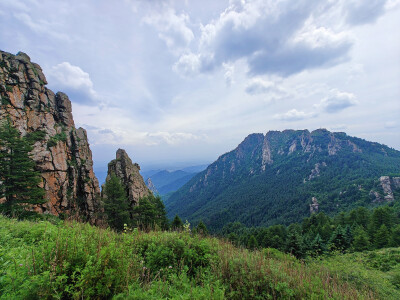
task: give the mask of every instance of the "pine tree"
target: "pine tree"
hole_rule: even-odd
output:
[[[393,221],[393,212],[391,208],[387,207],[377,207],[373,212],[370,224],[369,230],[370,236],[375,236],[375,234],[380,228],[383,224],[385,225],[387,229],[392,227]]]
[[[341,226],[339,225],[333,233],[330,239],[329,243],[329,247],[331,251],[338,251],[343,252],[348,248],[348,244],[346,238],[345,233]]]
[[[208,234],[208,230],[206,226],[203,222],[204,221],[200,221],[196,228],[196,232],[202,235],[206,235]]]
[[[124,230],[124,224],[131,225],[130,218],[130,208],[127,197],[126,192],[119,178],[113,174],[112,174],[110,178],[106,183],[104,189],[105,199],[103,200],[104,204],[104,211],[107,216],[107,220],[110,227],[120,231]]]
[[[318,256],[323,254],[326,250],[326,246],[321,237],[319,234],[317,234],[311,245],[311,250],[313,254],[313,255]]]
[[[400,245],[400,225],[396,225],[392,230],[391,236],[390,239],[390,243],[389,243],[391,247],[399,247]]]
[[[300,235],[295,231],[291,232],[290,232],[287,239],[286,252],[290,253],[295,256],[295,257],[300,258],[304,256],[304,248],[302,239]]]
[[[183,223],[179,216],[177,214],[171,224],[171,228],[174,230],[178,230],[179,231],[183,229]]]
[[[258,247],[258,243],[254,235],[251,235],[248,240],[247,245],[248,248],[252,250],[256,249]]]
[[[386,225],[384,223],[378,230],[375,235],[374,238],[374,243],[376,248],[381,248],[386,247],[388,246],[390,234],[388,229]]]
[[[134,226],[135,226],[143,230],[147,230],[154,229],[157,224],[157,211],[155,205],[150,201],[150,197],[144,197],[140,199],[139,200],[139,205],[135,206],[133,209],[133,221],[132,219]]]
[[[346,243],[345,248],[346,246],[346,249],[350,247],[353,241],[353,235],[351,227],[348,225],[347,224],[344,230],[344,235]]]
[[[167,230],[168,228],[168,219],[166,215],[166,213],[165,206],[160,197],[161,196],[150,196],[151,199],[155,206],[156,212],[156,222],[159,227],[164,230]]]
[[[0,211],[7,215],[14,217],[20,217],[24,216],[32,205],[45,203],[43,188],[39,187],[42,179],[39,172],[35,170],[36,164],[30,156],[30,153],[33,149],[32,143],[28,139],[21,137],[19,131],[12,126],[11,121],[7,119],[0,128],[0,199],[4,197],[5,201],[0,206]]]
[[[370,243],[367,232],[364,230],[362,226],[360,226],[356,228],[354,232],[354,238],[352,244],[353,249],[356,251],[364,251],[369,249],[370,247]]]

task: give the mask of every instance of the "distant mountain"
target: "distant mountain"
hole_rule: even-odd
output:
[[[158,191],[161,195],[164,195],[174,191],[176,191],[186,183],[193,177],[198,173],[189,173],[184,176],[177,179],[160,187]]]
[[[208,164],[205,164],[201,165],[187,167],[182,169],[182,171],[190,173],[198,173],[204,170],[208,167]]]
[[[140,171],[140,173],[142,176],[144,180],[146,180],[153,175],[162,171],[165,171],[162,169],[156,169],[156,170]]]
[[[319,129],[310,133],[308,130],[299,130],[271,131],[266,134],[251,134],[234,150],[221,156],[205,170],[195,176],[181,188],[169,197],[165,203],[170,218],[179,213],[181,218],[195,223],[202,219],[210,228],[218,229],[228,222],[239,221],[248,226],[270,225],[279,223],[286,224],[297,221],[315,211],[323,211],[327,213],[333,213],[357,206],[370,206],[389,201],[400,200],[400,178],[394,176],[400,175],[400,152],[383,145],[348,136],[342,132],[330,132],[324,129]],[[385,175],[392,175],[392,177],[380,177]]]
[[[155,193],[163,196],[169,193],[176,191],[198,173],[192,173],[186,172],[182,170],[172,171],[162,170],[158,172],[151,175],[146,179],[146,183],[149,188]]]

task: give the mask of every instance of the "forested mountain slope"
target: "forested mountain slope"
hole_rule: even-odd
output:
[[[384,145],[349,136],[342,132],[330,132],[324,128],[313,131],[301,130],[270,131],[266,134],[251,134],[234,150],[221,156],[204,171],[198,174],[169,198],[165,203],[170,218],[176,214],[195,223],[202,219],[211,228],[218,229],[228,222],[239,221],[248,226],[265,226],[275,224],[287,224],[298,221],[313,211],[323,211],[327,213],[333,213],[357,206],[371,206],[394,201],[399,198],[400,178],[400,152]]]

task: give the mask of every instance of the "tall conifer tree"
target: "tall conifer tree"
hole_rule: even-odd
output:
[[[12,126],[11,122],[8,118],[0,127],[0,198],[6,199],[0,206],[0,211],[7,215],[14,217],[22,217],[26,212],[26,208],[32,205],[45,203],[43,188],[38,187],[41,182],[41,177],[39,172],[35,170],[36,164],[30,156],[30,153],[33,149],[32,143],[27,139],[22,137],[19,131]]]

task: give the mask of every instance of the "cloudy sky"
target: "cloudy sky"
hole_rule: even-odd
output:
[[[67,93],[72,101],[75,123],[87,129],[95,163],[95,171],[103,168],[113,158],[118,147],[125,148],[131,157],[146,169],[157,167],[178,167],[212,162],[220,155],[232,149],[250,133],[273,130],[326,128],[382,143],[400,150],[400,0],[299,0],[295,1],[259,0],[146,1],[142,0],[0,0],[0,49],[12,53],[25,52],[43,68],[51,89]]]

